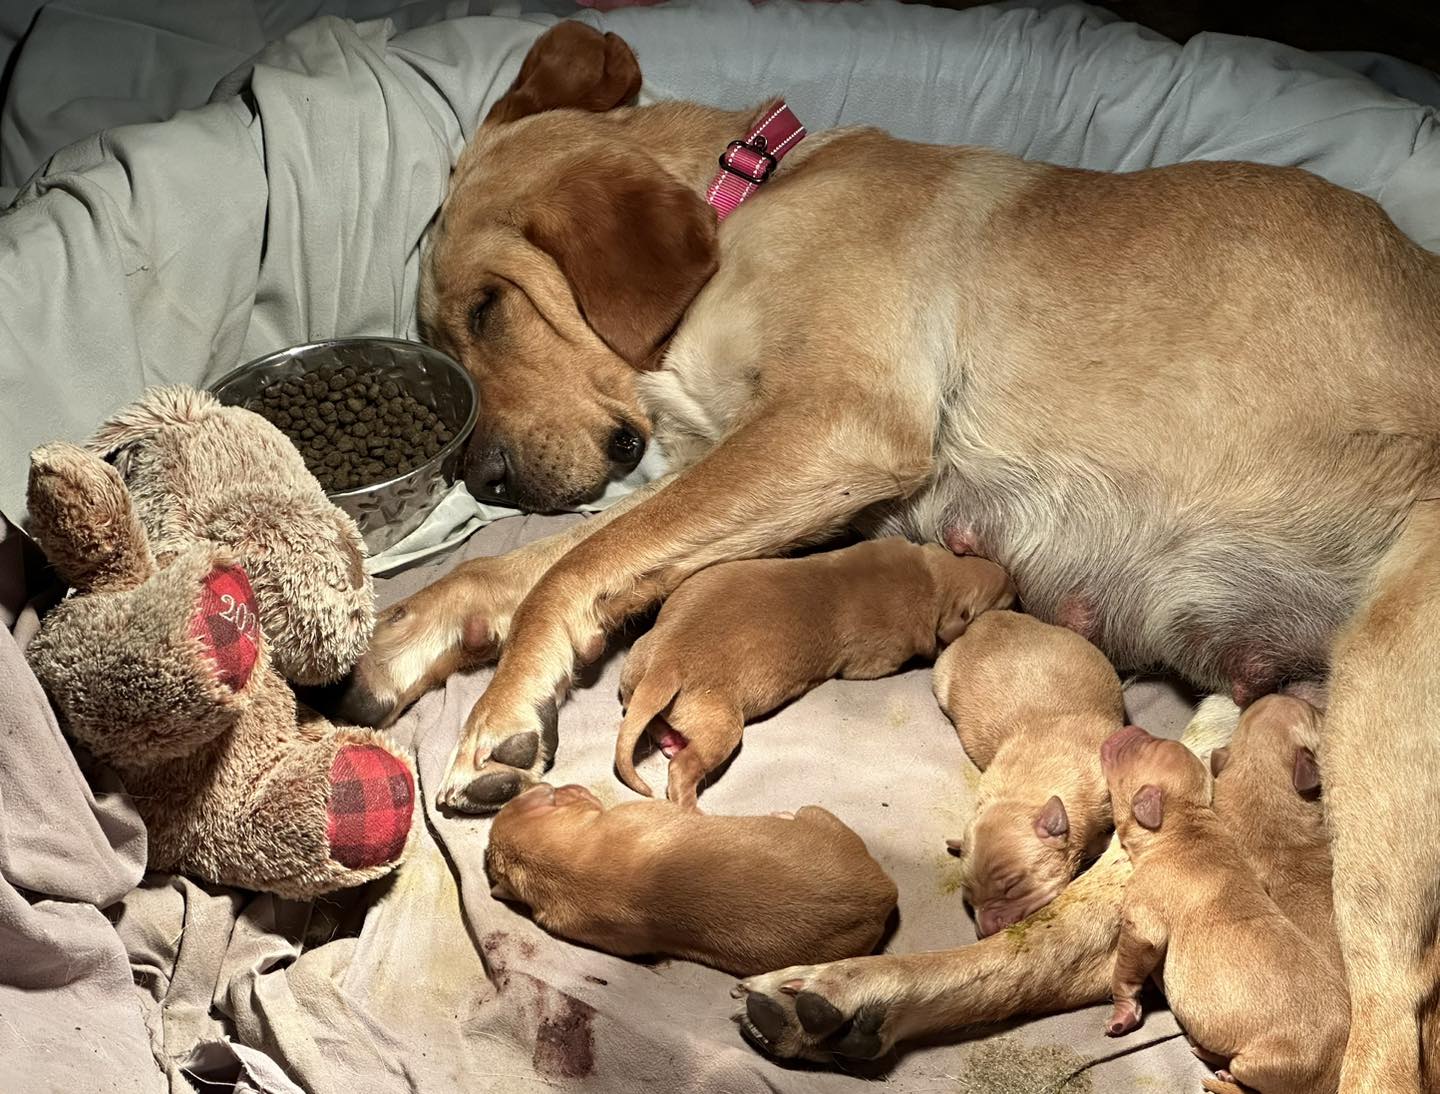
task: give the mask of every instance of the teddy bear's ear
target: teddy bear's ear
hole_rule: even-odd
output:
[[[142,525],[132,506],[130,495],[117,471],[95,455],[73,444],[53,443],[32,451],[27,497],[31,533],[62,578],[81,592],[132,588],[139,585],[156,570]]]
[[[205,418],[221,404],[209,393],[181,385],[148,389],[141,399],[117,412],[103,423],[87,447],[109,461],[125,448],[149,437],[161,429],[192,424]]]

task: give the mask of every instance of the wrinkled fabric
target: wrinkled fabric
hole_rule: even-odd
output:
[[[128,955],[103,911],[139,882],[145,859],[145,835],[131,804],[113,780],[100,775],[91,789],[10,629],[0,628],[0,1090],[91,1089],[97,1073],[115,1077],[110,1090],[145,1092],[163,1089],[143,1026],[140,1002],[133,990]],[[14,529],[0,521],[0,560],[5,561],[6,582],[14,583],[16,555],[3,549],[18,539]]]

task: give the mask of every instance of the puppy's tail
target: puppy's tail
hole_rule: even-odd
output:
[[[620,778],[630,789],[653,798],[653,791],[635,770],[634,754],[640,739],[650,724],[673,700],[679,689],[679,680],[669,674],[652,673],[645,675],[631,694],[628,708],[619,730],[616,744],[615,767]]]

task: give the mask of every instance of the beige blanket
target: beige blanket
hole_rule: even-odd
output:
[[[133,964],[152,1048],[175,1090],[200,1077],[267,1092],[292,1090],[284,1076],[311,1094],[551,1090],[785,1092],[851,1090],[859,1079],[842,1071],[781,1067],[746,1048],[732,1022],[731,977],[684,962],[634,963],[559,941],[490,896],[482,865],[488,821],[441,817],[430,801],[469,706],[483,689],[489,670],[457,678],[416,705],[394,732],[415,750],[425,797],[423,842],[397,877],[358,893],[309,906],[212,889],[181,879],[154,876],[110,911]],[[854,826],[900,886],[901,922],[889,949],[906,953],[961,945],[974,940],[943,838],[959,831],[976,777],[931,694],[928,669],[874,682],[832,682],[749,729],[740,755],[703,798],[711,812],[761,813],[817,801]],[[872,1072],[897,1091],[998,1094],[1199,1089],[1200,1070],[1165,1012],[1149,1014],[1142,1031],[1116,1042],[1103,1037],[1104,1007],[961,1037],[950,1044],[911,1048]],[[611,773],[621,652],[615,652],[579,685],[561,711],[561,747],[552,779],[584,783],[607,801],[628,795]],[[1190,710],[1175,692],[1151,683],[1130,689],[1133,719],[1177,736]],[[514,517],[487,528],[466,547],[466,555],[500,552],[577,518]],[[382,583],[389,602],[434,579],[451,561]],[[651,782],[661,782],[658,756],[647,760]],[[84,1047],[62,1035],[70,1054]]]

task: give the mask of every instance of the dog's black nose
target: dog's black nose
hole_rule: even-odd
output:
[[[614,431],[608,445],[608,454],[611,460],[622,469],[627,471],[632,469],[639,463],[645,452],[645,441],[636,430],[627,425],[622,425]]]
[[[506,500],[510,497],[510,469],[508,455],[503,447],[496,443],[488,443],[477,449],[472,449],[467,460],[464,477],[467,486],[472,496],[481,501]]]

